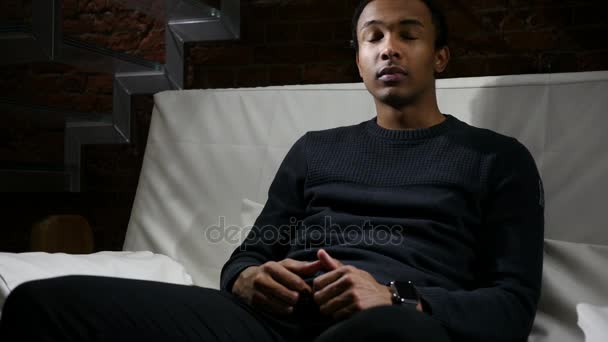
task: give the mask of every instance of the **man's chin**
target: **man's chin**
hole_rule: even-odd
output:
[[[394,93],[389,91],[379,95],[377,98],[379,101],[394,108],[399,109],[412,104],[416,102],[416,97],[411,95],[401,94]]]

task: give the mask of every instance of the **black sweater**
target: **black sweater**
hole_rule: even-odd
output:
[[[221,290],[230,291],[237,276],[246,267],[284,259],[315,260],[317,248],[324,247],[331,256],[368,272],[383,284],[391,280],[412,281],[431,310],[431,315],[440,321],[453,335],[471,341],[524,341],[532,326],[541,285],[544,214],[542,184],[533,159],[527,149],[515,139],[469,125],[447,114],[446,120],[434,127],[411,130],[390,130],[378,126],[376,118],[356,125],[306,133],[296,142],[285,157],[270,187],[266,204],[242,246],[236,249],[221,271]]]

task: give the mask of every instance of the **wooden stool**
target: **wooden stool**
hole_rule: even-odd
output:
[[[55,216],[50,216],[39,222],[33,225],[31,232],[30,247],[30,251],[38,251],[52,253],[85,254],[89,254],[93,252],[94,248],[94,240],[92,230],[88,222],[84,217],[77,215],[59,215]]]

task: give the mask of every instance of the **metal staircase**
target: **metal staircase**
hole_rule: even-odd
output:
[[[80,192],[81,149],[84,144],[127,144],[131,142],[132,124],[132,95],[152,94],[160,91],[183,88],[186,80],[185,61],[185,52],[187,43],[232,40],[240,39],[240,0],[219,0],[219,9],[198,0],[165,0],[164,16],[165,20],[165,65],[96,46],[64,35],[62,31],[62,2],[58,0],[32,0],[32,23],[12,23],[0,24],[0,44],[5,52],[0,55],[0,65],[45,61],[74,65],[91,71],[109,73],[113,75],[112,113],[65,115],[64,158],[64,170],[0,169],[0,176],[5,179],[4,184],[12,184],[11,180],[19,177],[34,180],[30,183],[34,187],[45,182],[53,185],[45,187],[53,191],[62,191]],[[41,108],[0,98],[0,107],[28,107],[29,111],[53,111],[53,108]],[[140,10],[148,8],[146,0],[110,0],[127,7]],[[8,189],[16,192],[20,189]]]

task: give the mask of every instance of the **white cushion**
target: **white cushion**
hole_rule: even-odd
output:
[[[192,278],[180,264],[166,256],[143,251],[141,252],[102,252],[86,255],[72,255],[60,253],[51,254],[39,252],[29,253],[0,253],[0,310],[11,291],[21,284],[28,281],[68,275],[90,275],[137,279],[163,282],[186,285],[192,285]]]
[[[584,303],[577,304],[578,320],[578,324],[584,332],[585,336],[585,342],[605,342],[608,337],[608,306],[601,307]]]
[[[596,305],[608,306],[608,273],[600,271],[606,268],[608,264],[608,246],[566,242],[546,239],[544,245],[543,286],[535,323],[530,341],[556,341],[583,342],[585,336],[577,323],[577,306],[581,303],[592,303]],[[584,320],[592,327],[594,321]]]

